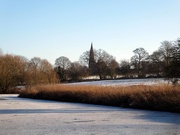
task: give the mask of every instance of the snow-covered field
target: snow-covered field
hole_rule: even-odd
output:
[[[168,83],[168,82],[161,78],[155,78],[151,79],[128,79],[114,80],[110,80],[94,81],[85,82],[75,83],[71,83],[71,84],[75,85],[79,84],[77,85],[94,85],[109,86],[115,86],[119,85],[121,86],[136,85],[153,85],[160,84],[164,84]]]
[[[0,95],[0,135],[176,135],[180,134],[180,115],[175,113],[148,111],[130,109],[126,109],[118,107],[111,107],[96,105],[90,105],[75,103],[70,103],[50,101],[28,99],[18,98],[17,95]]]

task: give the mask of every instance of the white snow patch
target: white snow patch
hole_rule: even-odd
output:
[[[163,84],[167,84],[168,82],[161,78],[155,78],[151,79],[126,79],[114,80],[110,80],[94,81],[81,82],[75,83],[70,83],[70,85],[91,85],[106,86],[119,86],[117,85],[122,86],[137,85],[152,85]]]

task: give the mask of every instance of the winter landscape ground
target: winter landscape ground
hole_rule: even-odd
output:
[[[94,81],[88,82],[72,83],[64,84],[42,85],[35,86],[23,92],[21,92],[20,97],[27,98],[38,99],[51,100],[65,102],[83,103],[101,105],[115,106],[122,107],[151,110],[162,111],[166,111],[180,113],[180,86],[175,86],[168,83],[162,79],[129,79],[125,80],[112,80]]]
[[[122,86],[137,85],[151,85],[156,84],[154,85],[161,84],[166,84],[169,82],[167,81],[166,81],[162,78],[151,78],[147,79],[125,79],[113,80],[109,80],[95,81],[91,81],[76,83],[71,83],[72,86],[72,84],[77,85],[91,85],[106,86]]]
[[[13,95],[8,95],[2,94],[0,97],[0,135],[25,135],[23,134],[30,135],[91,135],[155,135],[176,135],[180,134],[180,115],[177,113],[164,112],[154,111],[149,111],[116,107],[75,103],[60,102],[45,100],[37,100],[25,98],[19,98],[17,94]],[[151,80],[117,80],[119,81],[113,80],[77,83],[83,85],[102,85],[106,86],[113,85],[118,85],[143,84],[143,83],[147,84],[166,83],[162,80],[157,79],[153,81]]]
[[[96,105],[91,105],[75,103],[57,102],[53,101],[37,100],[20,98],[16,97],[19,95],[0,95],[0,135],[51,135],[176,135],[180,134],[180,115],[175,113],[162,112],[154,111],[146,111],[131,109],[127,109],[116,107],[111,107]]]

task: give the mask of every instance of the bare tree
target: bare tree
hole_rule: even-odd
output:
[[[56,70],[61,80],[61,81],[65,81],[68,79],[67,76],[68,78],[67,71],[71,66],[71,61],[66,57],[62,56],[60,57],[55,60]]]
[[[73,81],[77,81],[82,80],[82,77],[86,77],[87,73],[87,68],[83,66],[78,62],[74,62],[70,64],[72,65],[71,66],[68,70],[68,74],[69,78]]]
[[[25,80],[27,73],[28,63],[29,61],[26,57],[22,56],[15,56],[18,58],[16,58],[19,63],[19,72],[20,70],[19,74],[16,78],[17,81],[19,85],[25,85],[26,83],[26,78]]]
[[[109,75],[111,78],[112,79],[118,78],[117,77],[117,71],[119,67],[119,63],[114,59],[112,59],[109,64],[108,66],[109,70]]]
[[[172,42],[165,40],[167,41],[164,41],[162,42],[160,47],[159,48],[159,52],[161,52],[162,56],[160,57],[162,57],[164,61],[166,66],[168,66],[171,60],[173,53],[174,47]]]
[[[42,80],[40,73],[41,63],[41,59],[39,57],[35,57],[30,60],[28,65],[28,69],[27,73],[28,73],[27,77],[26,81],[27,79],[27,84],[31,86],[32,85],[40,84],[40,82],[43,83],[41,82]]]
[[[84,66],[89,67],[90,53],[90,51],[86,51],[80,56],[79,60],[80,64]],[[100,49],[98,50],[94,49],[93,51],[94,55],[94,60],[96,64],[99,59],[99,55],[100,56],[99,54],[98,56],[99,52],[104,51]]]
[[[118,67],[118,63],[117,62],[113,56],[109,54],[105,51],[101,49],[100,49],[96,51],[96,55],[95,59],[97,62],[97,72],[99,75],[100,79],[106,79],[107,75],[108,76],[112,78],[116,78],[116,68]]]
[[[87,51],[85,52],[81,55],[79,59],[79,63],[84,66],[89,67],[89,61],[90,57],[89,59],[90,53],[90,51]]]
[[[104,61],[100,60],[96,63],[97,68],[97,72],[99,76],[100,79],[103,80],[101,79],[106,79],[106,78],[108,74],[108,69],[107,65]]]
[[[35,57],[30,60],[27,72],[27,84],[28,86],[40,84],[48,84],[57,83],[57,76],[55,71],[54,70],[53,66],[45,59],[41,59],[37,57]]]
[[[120,66],[118,72],[120,72],[118,73],[122,75],[126,78],[129,78],[130,76],[131,71],[130,73],[130,66],[131,68],[130,62],[127,60],[123,60],[120,62]]]
[[[93,72],[95,75],[99,75],[100,79],[104,79],[108,76],[112,78],[115,78],[116,74],[116,71],[115,70],[118,66],[118,64],[113,56],[109,54],[105,51],[101,49],[97,50],[94,49],[94,59],[95,63],[94,67],[95,67]],[[86,66],[87,67],[88,67],[89,61],[90,57],[89,59],[90,52],[88,51],[85,52],[81,55],[79,60],[81,64]]]
[[[65,70],[69,68],[70,68],[71,64],[71,62],[67,57],[63,56],[62,56],[58,58],[57,58],[55,62],[56,67],[57,66],[61,66],[60,67]]]
[[[19,56],[6,54],[7,55],[4,55],[0,56],[0,89],[1,93],[6,93],[10,88],[14,86],[19,85],[19,84],[21,81],[24,75],[24,70],[25,72],[26,65],[25,61],[22,60],[22,57]]]
[[[153,54],[152,53],[149,57],[149,63],[150,61],[149,68],[149,73],[155,74],[157,74],[155,75],[159,77],[163,75],[165,65],[164,64],[162,51],[158,50],[156,51],[154,51]]]
[[[166,66],[165,73],[165,77],[169,80],[174,84],[180,84],[180,39],[179,39],[172,45],[174,46],[171,46],[172,49],[170,49],[170,54],[169,53],[170,57],[169,55],[170,58]],[[171,51],[172,50],[172,53]]]
[[[98,61],[103,61],[107,64],[109,64],[112,60],[116,59],[114,57],[105,51],[101,49],[100,49],[96,51],[96,55],[95,60]]]
[[[58,82],[57,75],[52,65],[45,59],[43,60],[42,61],[42,65],[40,71],[42,72],[43,78],[45,81],[43,82],[50,84],[57,83]]]
[[[141,74],[142,65],[142,61],[145,61],[148,57],[149,54],[148,53],[144,48],[138,48],[133,51],[135,55],[132,57],[131,56],[131,60],[135,68],[137,68],[138,76],[139,78],[140,76],[142,73]]]

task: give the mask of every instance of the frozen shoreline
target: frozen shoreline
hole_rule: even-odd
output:
[[[71,135],[88,134],[86,135],[96,134],[100,135],[109,134],[133,134],[140,135],[149,134],[147,135],[156,134],[163,134],[167,135],[172,134],[180,134],[180,115],[175,113],[162,112],[154,111],[146,111],[131,109],[127,109],[116,107],[111,107],[96,105],[90,105],[74,103],[57,102],[53,101],[18,98],[17,95],[0,95],[0,99],[7,99],[0,101],[0,128],[1,134],[11,135],[12,134],[24,135],[25,134],[30,135],[34,134],[53,135],[60,134],[67,135],[67,134]]]
[[[122,86],[137,85],[156,85],[161,84],[165,84],[169,83],[162,78],[148,78],[146,79],[127,79],[111,80],[107,80],[91,81],[83,82],[71,83],[68,84],[72,85],[93,85],[108,86],[118,86],[118,85]]]

